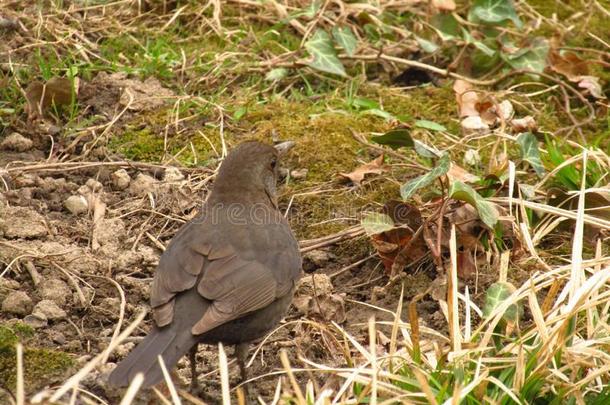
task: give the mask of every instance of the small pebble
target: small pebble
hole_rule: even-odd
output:
[[[55,302],[51,300],[45,299],[38,302],[34,308],[33,314],[39,313],[44,315],[47,319],[52,320],[57,320],[65,318],[67,315],[66,311],[59,307]]]
[[[28,150],[32,148],[33,144],[32,140],[29,139],[16,132],[14,132],[8,136],[4,139],[0,145],[1,149],[11,150],[19,152],[23,152]]]
[[[135,180],[130,183],[129,189],[131,194],[138,196],[144,195],[155,191],[156,185],[156,180],[151,176],[140,173],[137,176]]]
[[[59,279],[44,279],[40,284],[38,288],[39,293],[41,298],[50,300],[54,302],[59,306],[62,307],[66,304],[68,299],[71,295],[71,291],[67,284],[63,281]]]
[[[42,328],[48,326],[48,321],[46,317],[42,314],[38,312],[35,312],[35,313],[25,316],[23,320],[24,323],[33,328]]]
[[[80,195],[74,195],[67,198],[64,202],[64,207],[74,215],[78,215],[84,213],[88,211],[88,204],[87,200],[84,196]]]
[[[306,178],[306,177],[308,173],[308,169],[307,168],[303,168],[301,169],[296,169],[291,171],[290,174],[291,177],[298,180]]]
[[[28,294],[22,291],[13,291],[6,296],[2,303],[2,311],[13,314],[23,316],[27,315],[31,313],[33,308],[33,303],[31,299]]]
[[[20,283],[14,280],[3,278],[5,277],[0,277],[0,300],[4,300],[11,292],[19,289],[20,287]]]
[[[117,190],[123,190],[129,187],[131,179],[128,173],[125,169],[119,169],[111,174],[111,177],[113,188]]]
[[[165,171],[163,180],[166,182],[177,182],[183,180],[185,177],[178,168],[174,167],[167,167]]]
[[[91,178],[87,180],[86,184],[89,188],[91,190],[95,192],[97,192],[103,189],[103,187],[102,183],[92,178]]]

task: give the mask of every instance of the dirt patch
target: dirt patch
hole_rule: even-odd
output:
[[[148,305],[149,288],[162,246],[166,245],[182,223],[195,214],[209,180],[192,181],[192,172],[181,173],[179,169],[143,170],[134,168],[103,167],[68,171],[11,171],[5,177],[8,181],[0,197],[1,217],[0,257],[5,292],[20,291],[31,301],[19,314],[3,312],[0,318],[2,325],[21,321],[32,329],[31,347],[68,354],[69,361],[62,372],[67,373],[107,347],[117,323],[122,299],[112,280],[118,281],[126,297],[124,322],[128,322],[140,309]],[[298,365],[298,355],[336,365],[345,364],[342,356],[334,357],[328,346],[336,346],[330,337],[334,335],[330,321],[350,326],[346,329],[360,340],[366,342],[366,320],[375,313],[379,319],[391,319],[377,310],[354,302],[370,302],[372,287],[384,284],[382,272],[373,258],[332,279],[328,297],[317,296],[316,301],[326,300],[326,310],[309,312],[292,308],[284,326],[271,336],[253,362],[249,372],[257,380],[249,384],[251,395],[272,398],[277,377],[259,377],[281,367],[277,355],[280,349],[288,347],[292,363]],[[353,247],[360,243],[352,240],[305,254],[306,271],[315,274],[330,274],[372,253],[365,239],[354,257]],[[85,387],[104,398],[111,400],[118,394],[106,388],[105,381],[113,363],[121,359],[148,328],[143,324],[131,339],[110,356],[109,363],[85,380]],[[217,369],[217,348],[201,347],[199,369],[204,372]],[[431,280],[423,273],[409,278],[405,301]],[[395,311],[400,290],[399,286],[374,305]],[[88,209],[73,214],[65,202],[75,196],[82,197]],[[188,384],[190,374],[188,362],[184,358],[175,370],[178,380]],[[219,390],[217,374],[202,379],[204,392],[213,393]],[[39,149],[18,155],[20,160],[35,163],[47,152]],[[53,383],[55,379],[35,374],[39,384],[30,386],[32,391]],[[422,305],[422,319],[432,315],[439,309],[431,305]],[[232,382],[237,383],[237,367],[231,366]],[[280,204],[286,209],[289,200],[287,195]]]

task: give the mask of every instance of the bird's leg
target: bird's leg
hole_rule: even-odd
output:
[[[191,372],[191,381],[189,391],[194,394],[199,388],[198,379],[197,366],[196,357],[198,350],[199,344],[195,344],[189,351],[189,357]]]
[[[242,384],[247,380],[246,362],[248,353],[249,345],[248,343],[241,343],[236,345],[235,346],[235,354],[237,358],[238,365],[240,369],[241,381]],[[243,393],[246,398],[248,397],[248,389],[247,385],[243,385],[244,386],[239,389],[243,388]],[[247,398],[245,403],[248,403]]]
[[[247,380],[246,361],[248,353],[249,345],[248,343],[241,343],[236,345],[235,346],[235,352],[240,370],[241,377],[242,383]]]

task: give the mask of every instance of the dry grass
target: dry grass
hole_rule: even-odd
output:
[[[610,256],[604,255],[603,239],[598,239],[594,257],[583,256],[585,224],[610,233],[610,221],[584,209],[586,193],[608,193],[607,187],[585,187],[585,169],[580,189],[572,193],[579,200],[575,211],[521,198],[499,196],[491,200],[507,209],[514,236],[529,254],[509,267],[534,269],[529,278],[511,292],[487,315],[471,298],[472,291],[459,287],[455,229],[450,238],[451,265],[447,274],[447,288],[439,303],[449,331],[445,334],[420,324],[415,297],[407,315],[402,313],[402,294],[398,299],[392,322],[380,322],[372,318],[364,327],[368,332],[368,342],[363,342],[339,324],[315,325],[343,346],[341,367],[330,366],[299,357],[300,367],[293,365],[284,351],[279,355],[283,369],[251,379],[277,378],[274,398],[259,398],[260,403],[328,404],[333,403],[497,404],[526,402],[533,397],[587,404],[595,394],[610,395],[610,323]],[[16,80],[16,89],[23,94],[27,85],[17,72],[27,64],[34,50],[52,48],[60,60],[72,54],[91,64],[113,65],[115,69],[129,69],[133,61],[119,55],[112,62],[103,55],[97,42],[89,38],[110,38],[118,32],[135,39],[137,49],[144,47],[135,36],[161,35],[177,27],[189,32],[190,43],[208,42],[213,35],[228,40],[245,32],[234,28],[235,21],[265,23],[281,20],[304,5],[294,2],[232,0],[241,14],[224,16],[221,1],[189,2],[170,11],[143,11],[141,1],[124,0],[85,7],[76,2],[66,8],[55,6],[40,14],[7,11],[6,17],[18,18],[30,37],[26,44],[2,51],[2,70]],[[219,141],[206,140],[219,158],[226,154],[227,105],[238,97],[231,94],[225,100],[219,88],[245,87],[257,97],[288,94],[302,84],[299,74],[287,78],[282,87],[246,81],[253,75],[263,76],[271,67],[302,68],[307,63],[297,51],[251,53],[246,44],[229,51],[205,51],[206,62],[183,51],[175,60],[176,84],[186,94],[173,98],[174,106],[161,125],[166,134],[201,115],[180,109],[187,104],[206,109]],[[120,124],[131,102],[101,123],[78,123],[73,143],[60,155],[39,163],[17,162],[6,167],[6,173],[64,173],[105,166],[144,169],[166,168],[193,144],[172,155],[167,148],[167,134],[161,164],[126,161],[89,162],[88,153],[122,131]],[[22,347],[17,345],[17,382],[14,403],[105,404],[105,400],[86,390],[80,382],[108,359],[108,355],[129,337],[146,315],[142,313],[121,332],[125,301],[121,299],[121,316],[109,345],[62,384],[25,398]],[[537,75],[547,83],[534,82],[543,90],[518,94],[520,107],[528,111],[543,111],[549,93],[561,101],[570,123],[556,132],[586,140],[584,129],[594,118],[594,103],[584,97],[573,86],[546,74]],[[339,55],[351,67],[379,64],[393,73],[406,67],[417,67],[446,77],[461,78],[479,85],[496,85],[525,71],[514,71],[488,79],[475,79],[436,67],[431,59],[424,63],[397,56],[416,46],[410,30],[394,27],[394,33],[400,40],[380,51],[372,45],[359,50],[356,56]],[[329,9],[338,17],[335,22],[319,12],[307,21],[295,17],[288,22],[303,45],[317,26],[331,27],[363,12],[358,3],[324,2],[322,10]],[[606,172],[610,171],[610,158],[605,152],[569,141],[583,151],[568,158],[534,185],[540,196],[562,169],[575,164],[584,169],[592,162]],[[448,135],[443,140],[427,134],[428,140],[458,154],[469,148],[480,150],[515,139],[503,127],[492,134],[456,139]],[[558,225],[570,221],[574,222],[569,262],[560,265],[545,252],[544,241],[557,234]],[[223,404],[245,401],[239,387],[229,387],[227,356],[219,345],[219,371]],[[383,1],[365,6],[375,25],[383,25],[377,17],[386,9],[410,11],[425,21],[426,8],[413,8],[409,2]],[[354,226],[332,235],[300,242],[304,252],[363,235],[362,227]],[[126,216],[145,212],[164,218],[153,226],[162,230],[167,219],[176,225],[187,219],[148,209],[155,201],[144,201],[120,207]],[[168,392],[154,391],[162,404],[203,403],[174,386],[169,375],[165,373]],[[191,175],[186,186],[193,193],[206,188],[213,178],[214,170],[182,168]],[[498,281],[506,283],[509,257],[498,252],[490,260],[498,269]],[[121,404],[131,404],[137,397],[143,378],[136,378],[122,397]],[[525,307],[526,316],[519,320],[507,318],[506,312],[515,307]],[[517,188],[515,165],[509,163],[509,195]],[[543,219],[535,226],[529,223],[527,211],[536,211]],[[147,235],[160,249],[164,246],[150,233],[141,232],[135,242]],[[510,95],[529,84],[519,83],[504,93]],[[151,218],[145,215],[136,230],[145,229]],[[66,71],[66,66],[59,64],[51,69],[54,74]],[[536,17],[537,13],[526,4],[522,8]],[[84,153],[72,154],[78,145]],[[320,73],[309,72],[316,81]],[[388,340],[382,331],[392,331]]]

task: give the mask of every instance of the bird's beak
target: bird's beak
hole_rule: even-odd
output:
[[[281,156],[285,155],[288,151],[294,147],[296,143],[293,141],[285,141],[274,145],[280,156]]]

